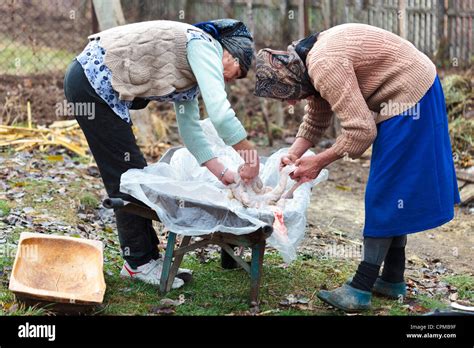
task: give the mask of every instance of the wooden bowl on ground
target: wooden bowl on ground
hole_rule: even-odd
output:
[[[20,235],[19,244],[10,279],[9,288],[20,299],[37,300],[41,302],[64,303],[82,305],[97,305],[102,303],[106,287],[103,272],[103,244],[99,241],[52,235],[25,232]]]

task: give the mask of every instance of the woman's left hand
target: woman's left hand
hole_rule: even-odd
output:
[[[304,180],[304,182],[312,180],[316,178],[324,167],[317,155],[313,155],[311,156],[305,156],[295,161],[296,170],[290,174],[291,179],[298,181]]]
[[[258,176],[259,172],[259,161],[257,157],[256,163],[246,163],[240,168],[239,173],[239,174],[241,178],[245,183],[249,183],[251,182]]]

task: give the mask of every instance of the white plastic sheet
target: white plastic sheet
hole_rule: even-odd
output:
[[[272,210],[268,208],[259,209],[243,207],[239,201],[231,198],[230,190],[205,168],[200,166],[188,150],[184,148],[176,151],[168,163],[159,162],[148,166],[143,169],[131,169],[122,175],[120,190],[143,202],[155,211],[166,228],[178,234],[196,236],[217,232],[226,232],[238,235],[251,233],[264,225],[273,225],[274,217]],[[289,263],[296,258],[296,248],[304,237],[306,222],[306,210],[310,203],[311,187],[327,179],[328,171],[324,169],[315,180],[302,185],[294,192],[293,199],[286,200],[283,212],[285,225],[288,231],[287,235],[275,229],[268,241],[269,245],[279,250],[285,262]],[[236,171],[243,160],[233,148],[224,144],[210,121],[206,119],[200,123],[214,153],[229,169]],[[279,164],[281,156],[288,151],[285,147],[261,162],[260,175],[264,185],[275,187],[279,180]],[[288,179],[287,190],[291,188],[296,181]],[[314,154],[308,150],[304,156]]]

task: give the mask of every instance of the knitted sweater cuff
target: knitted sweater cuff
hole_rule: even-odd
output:
[[[195,157],[199,164],[200,165],[204,165],[202,164],[216,157],[212,150],[210,149],[202,149],[204,150],[194,151],[190,151],[194,157]]]
[[[372,144],[374,140],[373,136],[362,137],[355,139],[346,134],[342,134],[337,138],[335,144],[331,147],[335,153],[342,157],[348,156],[353,159],[361,157],[364,153]]]
[[[319,132],[312,127],[306,123],[302,123],[300,126],[298,131],[296,137],[301,137],[309,141],[313,144],[313,146],[317,144],[320,140],[321,136],[320,132]]]
[[[231,146],[232,146],[238,143],[247,138],[247,134],[244,128],[241,126],[233,135],[224,139],[223,139],[226,145]]]

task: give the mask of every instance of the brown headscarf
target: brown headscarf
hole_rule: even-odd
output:
[[[256,58],[256,74],[257,80],[254,94],[257,96],[285,100],[297,100],[306,98],[317,93],[309,77],[305,63],[306,56],[316,40],[318,34],[314,34],[306,38],[295,42],[288,46],[288,51],[283,51],[273,50],[266,48],[259,51]]]

